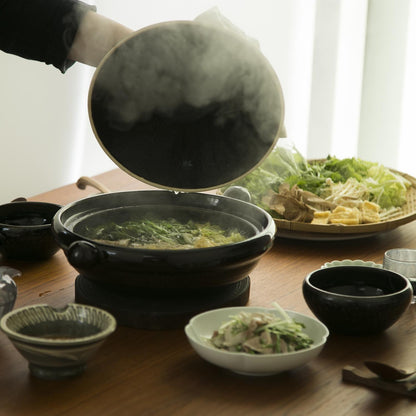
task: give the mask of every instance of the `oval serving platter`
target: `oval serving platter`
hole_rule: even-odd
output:
[[[323,241],[356,239],[369,237],[376,234],[392,230],[400,226],[411,222],[416,219],[416,179],[409,175],[390,168],[391,171],[399,174],[408,180],[411,184],[407,192],[407,201],[400,211],[377,223],[352,225],[332,224],[315,224],[298,222],[281,219],[275,219],[277,230],[276,237],[305,240],[319,240]]]

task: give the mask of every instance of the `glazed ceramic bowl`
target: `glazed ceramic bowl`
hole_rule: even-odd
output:
[[[40,260],[49,258],[60,249],[52,234],[51,228],[52,220],[55,214],[61,207],[60,205],[43,202],[21,201],[0,205],[0,257],[18,260]]]
[[[87,362],[105,340],[116,328],[116,320],[111,314],[98,308],[79,304],[69,304],[65,307],[60,309],[54,308],[45,304],[38,304],[14,310],[3,316],[0,322],[0,328],[8,337],[15,347],[29,363],[29,369],[34,376],[44,379],[59,379],[77,375],[84,371]]]
[[[240,352],[230,352],[216,348],[208,341],[214,332],[232,316],[244,311],[249,313],[258,312],[277,313],[276,309],[272,309],[257,307],[229,307],[209,311],[197,315],[191,319],[185,328],[185,332],[191,345],[200,357],[213,364],[243,375],[262,376],[275,374],[302,366],[318,356],[325,344],[329,333],[325,325],[313,318],[293,311],[285,311],[289,316],[296,321],[305,325],[304,332],[310,336],[314,342],[312,346],[306,349],[292,352],[256,355]]]
[[[412,295],[412,289],[408,280],[397,273],[376,267],[360,266],[334,266],[313,271],[305,279],[302,287],[304,299],[315,316],[327,326],[331,332],[352,335],[368,335],[382,332],[392,326],[402,315],[411,303]]]
[[[5,266],[0,266],[0,318],[4,315],[12,310],[14,306],[16,300],[17,294],[17,288],[16,284],[13,279],[13,278],[21,275],[21,272],[15,269]]]

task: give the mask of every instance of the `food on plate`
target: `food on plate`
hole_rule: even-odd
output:
[[[314,224],[338,224],[351,225],[373,223],[380,222],[380,217],[379,212],[380,208],[377,204],[367,201],[363,201],[357,206],[351,207],[339,205],[332,211],[318,211],[314,213],[314,217],[311,223]]]
[[[198,223],[191,220],[186,222],[181,222],[173,218],[163,219],[139,218],[118,223],[114,222],[110,222],[93,226],[86,226],[83,234],[88,238],[101,243],[132,248],[161,249],[187,249],[211,247],[233,243],[245,240],[243,235],[235,229],[229,230],[224,229],[217,225],[208,222],[202,223]]]
[[[364,223],[370,223],[379,222],[381,219],[379,212],[380,208],[378,204],[367,201],[363,201],[360,208],[361,208],[361,222]]]
[[[334,224],[356,225],[360,223],[360,219],[361,215],[357,207],[353,207],[337,206],[330,214],[328,218],[328,222]]]
[[[232,185],[246,188],[250,194],[252,202],[268,211],[274,218],[316,224],[335,224],[350,225],[376,223],[384,220],[393,214],[400,213],[407,200],[407,193],[411,185],[410,181],[398,173],[391,170],[378,163],[366,161],[356,158],[339,159],[330,155],[324,160],[308,162],[287,139],[280,139],[277,146],[260,166],[247,175],[237,181]],[[221,190],[225,192],[227,187]]]
[[[256,312],[256,313],[241,312],[235,316],[231,316],[229,321],[221,325],[219,329],[214,332],[209,341],[214,347],[233,352],[243,352],[251,354],[269,354],[290,352],[308,348],[313,344],[313,340],[303,331],[304,325],[295,321],[286,314],[279,306],[275,304],[276,308],[280,311],[283,316],[281,318],[273,313]]]
[[[311,222],[313,224],[328,224],[329,222],[329,217],[331,213],[330,211],[318,211],[314,213],[314,216]]]
[[[327,211],[336,208],[336,204],[327,201],[310,192],[301,189],[295,185],[292,188],[287,182],[279,186],[278,193],[270,190],[261,201],[271,210],[285,218],[292,221],[307,222],[311,222],[314,217],[315,212]]]

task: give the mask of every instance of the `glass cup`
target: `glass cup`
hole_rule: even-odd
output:
[[[402,275],[407,278],[410,282],[412,286],[414,295],[412,300],[412,304],[416,303],[416,249],[398,248],[394,248],[386,251],[384,255],[383,262],[383,268],[389,270],[393,271]]]

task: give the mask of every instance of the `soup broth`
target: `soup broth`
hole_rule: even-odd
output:
[[[333,293],[344,295],[355,296],[381,296],[387,293],[382,289],[377,287],[366,285],[361,285],[348,284],[331,287],[327,290]]]
[[[186,249],[212,247],[244,241],[245,237],[236,229],[224,229],[218,225],[207,222],[199,222],[192,220],[183,222],[173,218],[164,219],[147,217],[149,218],[138,218],[120,222],[111,222],[85,227],[83,234],[88,238],[102,243],[133,248],[162,249]]]

